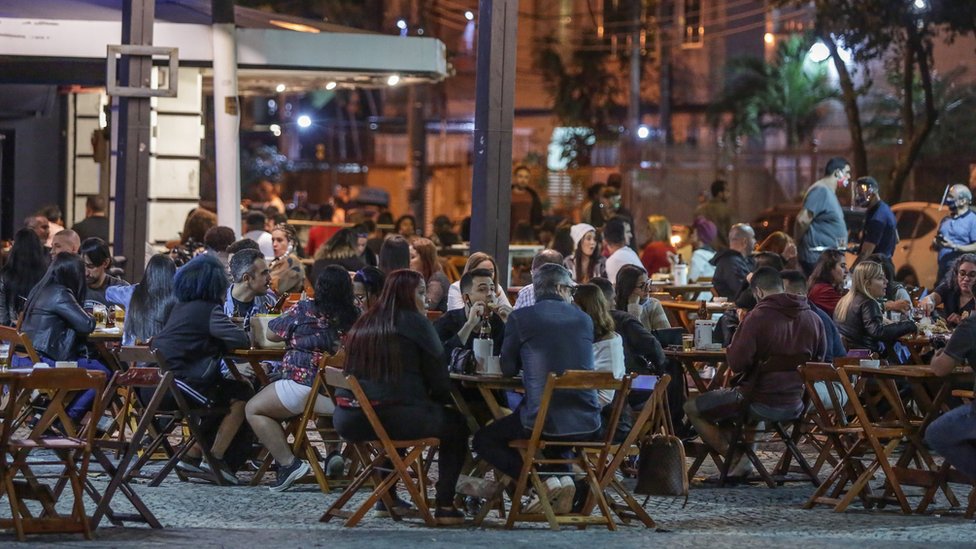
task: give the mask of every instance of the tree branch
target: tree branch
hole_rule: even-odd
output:
[[[853,172],[859,176],[868,174],[868,163],[859,108],[857,101],[858,97],[849,69],[839,55],[838,46],[830,34],[821,29],[817,31],[817,37],[827,46],[832,61],[837,72],[842,94],[842,99],[851,137],[853,153]]]

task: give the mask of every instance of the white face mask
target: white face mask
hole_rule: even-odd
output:
[[[849,291],[852,287],[852,281],[851,276],[847,275],[844,280],[843,287],[845,290]]]

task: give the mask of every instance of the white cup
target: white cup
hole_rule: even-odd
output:
[[[874,369],[880,368],[880,360],[876,359],[862,359],[858,362],[860,366],[866,368],[876,368]]]
[[[55,368],[78,368],[78,362],[76,361],[55,361]]]
[[[501,375],[502,373],[500,365],[500,356],[489,356],[484,359],[485,374],[490,375]]]

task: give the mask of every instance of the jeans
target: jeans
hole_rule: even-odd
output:
[[[469,432],[464,416],[455,410],[433,402],[379,406],[375,407],[376,415],[392,440],[409,440],[436,436],[440,441],[438,456],[438,477],[435,485],[437,506],[445,507],[452,506],[456,491],[456,485],[467,454],[467,443]],[[376,436],[364,413],[360,409],[337,407],[333,419],[335,427],[342,438],[356,442],[376,440]]]
[[[971,479],[976,480],[976,403],[970,403],[951,410],[934,421],[926,430],[925,441],[933,449],[940,454],[953,466]]]
[[[517,410],[511,414],[493,422],[475,433],[472,446],[477,455],[512,479],[519,479],[523,465],[523,460],[519,451],[508,446],[510,441],[517,440],[526,440],[531,438],[531,431],[522,426],[520,415]],[[549,459],[563,459],[572,456],[572,449],[556,447],[544,449],[543,454]],[[545,440],[559,440],[563,441],[582,440],[589,440],[597,437],[597,433],[586,434],[564,437],[553,437],[545,436]],[[568,464],[551,464],[546,467],[546,471],[570,473],[572,467]]]
[[[69,417],[76,422],[81,420],[90,409],[94,401],[98,396],[98,392],[93,389],[89,389],[76,396],[67,407],[66,411]],[[105,373],[106,379],[106,385],[112,377],[112,371],[98,360],[83,358],[77,358],[78,368],[99,371]],[[32,361],[25,357],[14,356],[11,365],[14,368],[26,368],[34,366]],[[46,357],[41,357],[42,361],[52,367],[55,365],[55,361]]]

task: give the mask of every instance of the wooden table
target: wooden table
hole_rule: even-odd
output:
[[[225,356],[225,362],[236,378],[243,381],[243,377],[237,369],[234,359],[241,359],[249,363],[257,379],[262,386],[268,385],[270,381],[261,362],[268,361],[282,361],[287,349],[282,348],[278,349],[269,349],[251,348],[233,350]]]
[[[938,467],[924,443],[925,430],[942,412],[947,410],[946,401],[951,392],[951,387],[954,382],[966,381],[972,385],[973,373],[969,368],[957,368],[949,376],[938,377],[929,365],[898,365],[878,368],[847,366],[842,369],[849,375],[856,375],[876,381],[884,400],[890,404],[892,419],[909,433],[905,442],[906,447],[894,467],[897,479],[887,479],[886,495],[891,491],[890,484],[896,482],[900,485],[922,486],[927,490],[915,512],[923,513],[934,498],[940,488],[951,504],[957,507],[959,503],[949,486],[946,474],[948,464]],[[898,382],[908,383],[912,391],[911,399],[922,416],[912,416],[899,391]],[[914,460],[918,467],[909,467]]]
[[[934,334],[930,337],[922,333],[918,333],[900,337],[898,341],[905,345],[908,349],[911,355],[911,362],[914,364],[922,364],[927,362],[921,358],[930,351],[932,342],[944,338],[947,340],[952,334]]]
[[[104,328],[98,328],[87,336],[88,341],[98,350],[102,363],[113,372],[121,370],[121,367],[111,351],[111,349],[121,343],[123,335],[123,326],[119,325],[115,328],[108,330]]]
[[[689,316],[693,313],[697,313],[700,307],[700,302],[694,301],[660,301],[661,304],[665,311],[675,316],[683,328],[690,333],[693,333],[694,324]],[[720,314],[730,309],[734,309],[736,304],[727,302],[723,303],[706,302],[706,309],[711,314]]]
[[[709,350],[693,350],[689,351],[665,348],[664,352],[665,356],[678,360],[682,365],[686,373],[691,377],[698,392],[703,393],[723,386],[727,372],[726,349],[713,351]],[[698,364],[715,364],[715,375],[706,383],[697,367]]]
[[[648,287],[651,292],[666,292],[670,294],[675,298],[681,298],[687,301],[696,301],[702,293],[712,292],[714,286],[710,283],[692,283],[683,285],[667,284],[658,284],[652,282]]]
[[[450,378],[457,383],[452,385],[452,395],[459,410],[468,419],[469,427],[473,428],[472,433],[482,426],[476,421],[468,403],[457,389],[457,384],[461,387],[477,389],[488,408],[494,420],[500,419],[506,415],[496,397],[494,391],[499,390],[519,391],[523,389],[522,377],[507,377],[498,375],[468,374],[461,374],[451,373]]]

